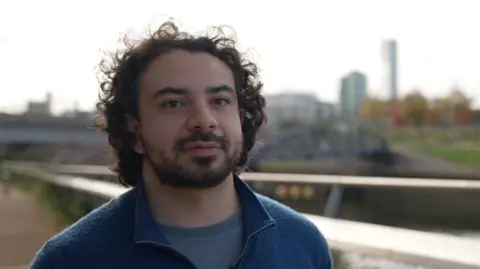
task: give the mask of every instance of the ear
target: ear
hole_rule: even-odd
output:
[[[139,154],[144,154],[145,150],[141,139],[141,130],[139,121],[134,117],[127,114],[126,118],[127,128],[129,132],[135,135],[135,140],[132,146],[135,152]]]
[[[243,109],[239,109],[239,116],[242,126],[245,118],[246,111],[244,110],[246,109],[241,108]]]

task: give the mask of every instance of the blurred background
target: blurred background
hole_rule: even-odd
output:
[[[74,165],[79,169],[56,171],[50,174],[76,175],[114,183],[114,176],[105,172],[84,174],[85,166],[106,167],[112,160],[105,137],[91,128],[99,89],[96,77],[98,64],[104,52],[118,48],[121,34],[130,33],[140,36],[148,26],[155,27],[170,15],[180,22],[185,30],[200,31],[211,25],[227,25],[233,28],[243,51],[259,65],[265,85],[268,121],[253,152],[249,172],[328,175],[335,179],[342,175],[364,183],[373,178],[389,182],[393,179],[400,180],[396,187],[322,184],[290,182],[252,182],[253,188],[302,212],[332,218],[450,235],[480,241],[480,188],[467,188],[466,182],[478,183],[480,176],[480,81],[478,66],[480,59],[480,40],[476,33],[480,20],[477,1],[457,0],[432,1],[356,0],[275,2],[231,1],[104,1],[77,3],[49,0],[0,3],[0,159],[4,161],[0,200],[0,269],[25,268],[44,241],[106,200],[60,187],[29,172],[33,168],[42,170],[47,165]],[[380,255],[365,255],[360,252],[335,250],[336,268],[427,268],[411,262],[400,261]],[[425,184],[422,180],[448,180],[462,186],[449,188],[410,187],[411,182]]]

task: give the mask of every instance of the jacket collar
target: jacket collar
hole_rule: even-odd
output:
[[[244,232],[243,233],[244,242],[252,235],[259,232],[269,226],[275,225],[275,221],[268,213],[259,200],[257,196],[249,186],[242,180],[238,176],[234,176],[234,185],[240,200],[243,225]],[[159,245],[169,245],[167,238],[164,235],[160,226],[154,219],[149,207],[144,185],[142,184],[137,187],[137,195],[135,211],[134,239],[136,243],[153,243]]]

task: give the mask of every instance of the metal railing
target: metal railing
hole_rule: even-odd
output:
[[[306,214],[304,215],[320,229],[327,239],[331,248],[335,250],[353,252],[381,257],[439,269],[467,269],[480,268],[480,241],[451,235],[398,228],[329,218]],[[123,194],[127,189],[117,184],[68,175],[57,175],[52,172],[79,174],[82,166],[55,166],[53,170],[51,166],[20,163],[4,163],[5,169],[10,172],[28,174],[53,184],[107,199]],[[280,182],[285,182],[288,177],[290,181],[313,183],[315,176],[320,181],[326,182],[324,176],[285,175],[273,174],[249,173],[247,177],[257,181],[262,180],[274,181],[274,176],[278,177]],[[96,167],[96,174],[105,175],[108,170],[104,168]],[[95,175],[93,169],[87,169],[86,174]],[[479,188],[476,184],[470,185],[466,184],[463,188],[468,187]],[[340,184],[345,181],[340,180],[332,184]],[[390,186],[398,186],[398,184],[391,183]],[[450,183],[443,186],[450,188]],[[453,187],[458,189],[460,185]],[[254,175],[259,177],[253,179]]]

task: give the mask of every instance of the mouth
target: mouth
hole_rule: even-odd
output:
[[[218,143],[214,142],[208,142],[198,141],[200,142],[195,142],[189,143],[183,148],[184,150],[201,149],[206,149],[219,148],[221,147]]]
[[[209,156],[217,154],[221,149],[221,147],[218,143],[212,142],[193,142],[195,143],[190,143],[186,145],[182,150],[188,153],[191,154],[198,156]]]

